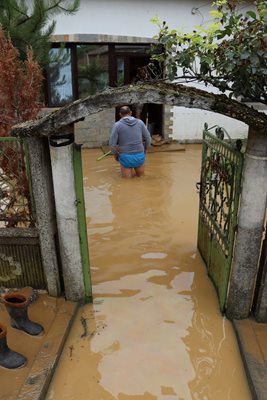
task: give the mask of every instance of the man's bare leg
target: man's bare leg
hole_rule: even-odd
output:
[[[141,176],[145,175],[144,164],[141,166],[133,169],[135,169],[136,176],[140,177]]]
[[[123,178],[127,178],[128,179],[133,177],[133,173],[132,168],[126,168],[121,165],[120,164],[121,169],[121,173]]]

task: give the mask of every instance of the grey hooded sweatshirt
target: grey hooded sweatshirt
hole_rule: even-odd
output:
[[[125,153],[129,154],[138,153],[142,153],[147,150],[150,145],[151,141],[150,134],[142,120],[135,118],[131,116],[127,116],[122,118],[117,122],[113,126],[109,142],[110,147],[113,154],[117,153],[117,147],[119,147],[119,153]]]

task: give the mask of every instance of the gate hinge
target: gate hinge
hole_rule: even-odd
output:
[[[200,193],[201,186],[201,182],[196,182],[195,187],[196,185],[197,192]]]

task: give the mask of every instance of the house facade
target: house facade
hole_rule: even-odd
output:
[[[104,0],[81,0],[80,10],[74,15],[68,16],[63,14],[58,16],[55,33],[52,38],[53,46],[51,53],[57,57],[59,52],[63,53],[61,62],[51,63],[47,69],[46,90],[46,103],[48,107],[58,107],[74,100],[88,96],[106,88],[136,82],[141,68],[148,63],[149,57],[150,44],[154,41],[153,37],[157,34],[157,27],[150,21],[152,17],[158,16],[161,20],[165,20],[170,28],[186,31],[191,31],[195,26],[207,23],[211,18],[209,14],[212,2],[204,2],[197,0],[167,0],[163,1],[137,0],[133,2],[118,0],[114,1]],[[206,121],[209,126],[218,125],[224,127],[232,138],[243,138],[247,136],[247,126],[243,123],[211,112],[146,103],[135,105],[133,109],[134,115],[140,116],[147,125],[151,134],[159,134],[166,139],[172,138],[182,142],[199,142],[202,137],[202,127]],[[115,107],[101,112],[78,123],[75,131],[76,141],[87,147],[97,147],[107,143],[111,126],[118,117],[118,111]],[[60,48],[61,43],[65,43],[65,49]],[[204,85],[197,86],[206,89]]]

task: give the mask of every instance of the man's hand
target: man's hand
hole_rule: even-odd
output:
[[[115,153],[114,156],[115,160],[118,161],[119,161],[119,153]]]

